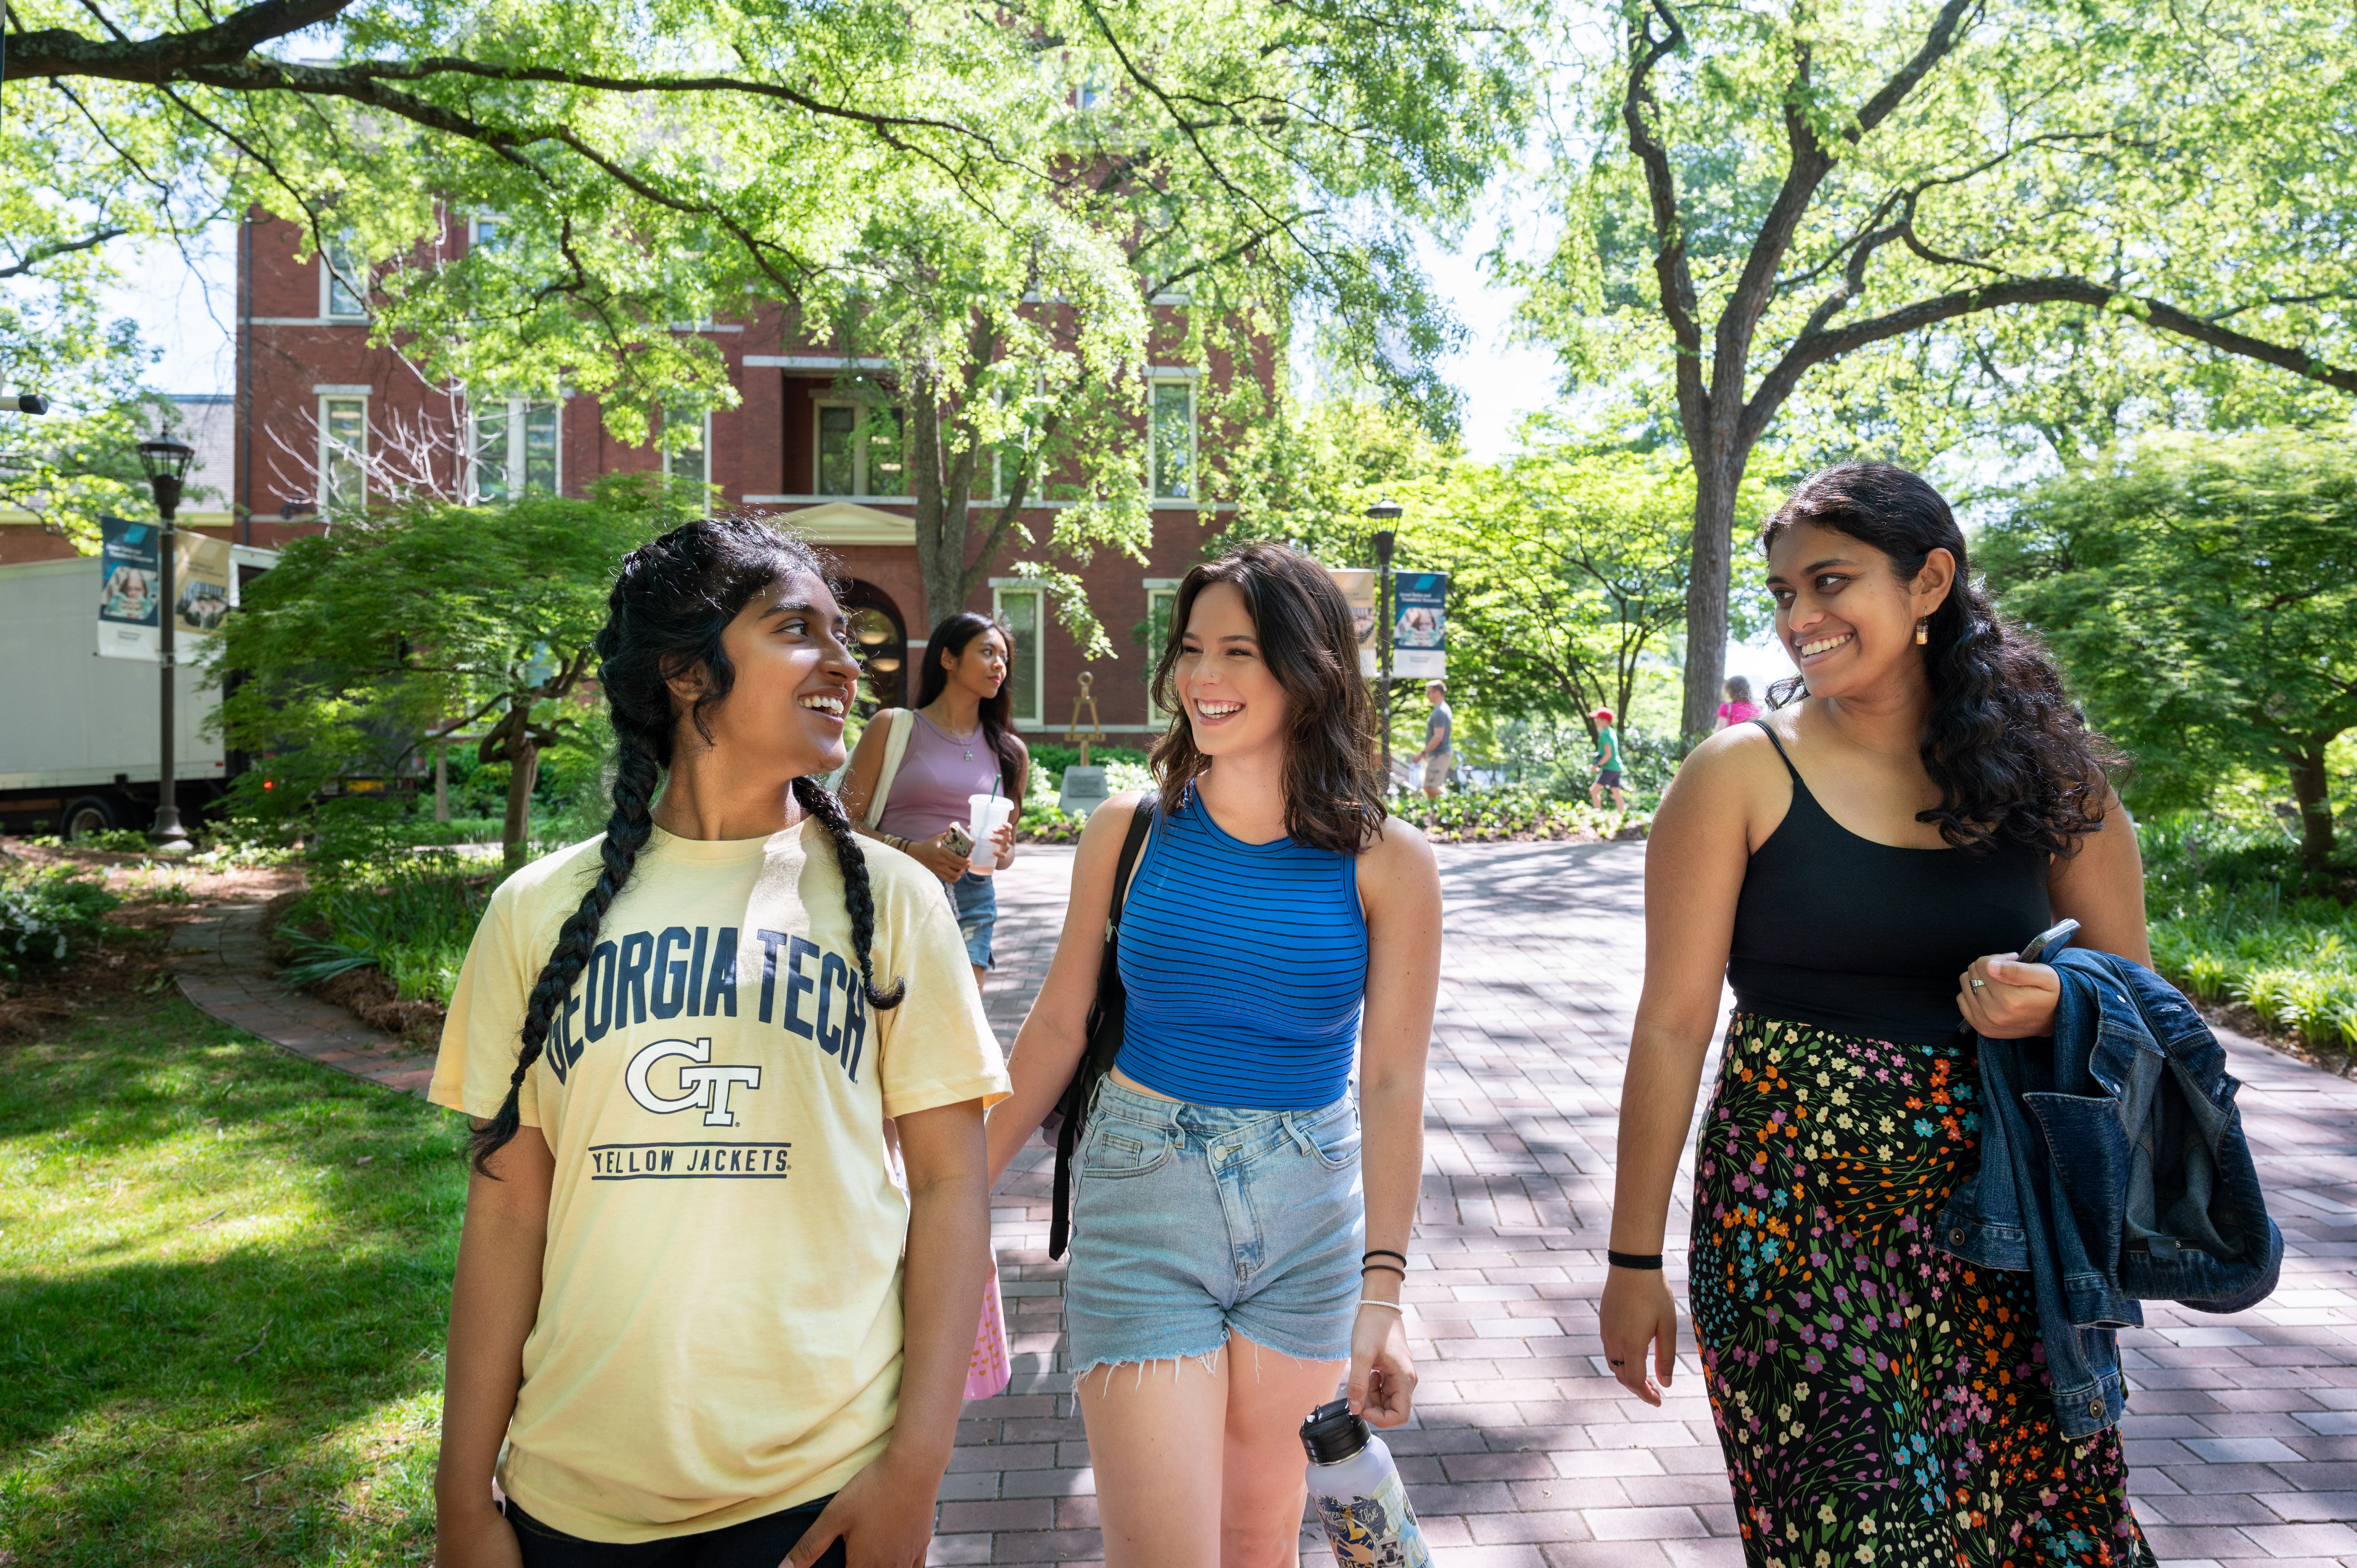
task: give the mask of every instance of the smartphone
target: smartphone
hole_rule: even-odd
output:
[[[2080,929],[2080,921],[2065,918],[2029,940],[2018,952],[2017,961],[2025,963],[2048,962],[2054,954],[2068,945]]]
[[[946,831],[946,843],[954,854],[961,858],[970,858],[974,841],[964,824],[952,823]]]

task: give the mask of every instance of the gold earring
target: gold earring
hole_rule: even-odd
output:
[[[1920,618],[1915,630],[1914,642],[1920,646],[1928,644],[1928,617]]]

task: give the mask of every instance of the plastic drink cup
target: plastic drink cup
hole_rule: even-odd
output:
[[[969,867],[974,874],[987,875],[995,871],[997,848],[991,837],[1013,812],[1014,801],[1006,795],[975,793],[968,796],[971,813],[969,830],[974,842],[969,856]]]

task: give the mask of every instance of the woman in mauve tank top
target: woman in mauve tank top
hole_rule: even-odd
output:
[[[1361,677],[1351,609],[1323,567],[1292,551],[1263,544],[1194,568],[1182,582],[1153,684],[1158,706],[1178,715],[1152,754],[1159,787],[1151,837],[1124,892],[1112,884],[1139,796],[1115,796],[1094,813],[1079,843],[1064,933],[1010,1063],[1015,1092],[987,1126],[993,1179],[1004,1172],[1068,1084],[1081,1058],[1113,901],[1123,897],[1117,960],[1129,998],[1121,1050],[1092,1098],[1077,1154],[1064,1316],[1108,1564],[1276,1565],[1294,1562],[1307,1489],[1298,1423],[1343,1388],[1354,1410],[1379,1427],[1407,1421],[1415,1376],[1399,1305],[1421,1169],[1424,1081],[1441,951],[1441,900],[1433,853],[1417,831],[1384,811],[1374,706]]]
[[[1969,575],[1964,540],[1943,498],[1920,478],[1888,464],[1844,464],[1807,478],[1762,531],[1777,629],[1802,676],[1772,690],[1770,714],[1711,736],[1688,757],[1654,820],[1647,857],[1647,970],[1624,1083],[1601,1337],[1614,1377],[1652,1404],[1671,1379],[1678,1326],[1658,1253],[1724,979],[1736,993],[1716,1091],[1700,1124],[1688,1283],[1700,1361],[1749,1564],[2001,1565],[2152,1563],[2129,1505],[2118,1429],[2072,1442],[2057,1430],[2029,1275],[1967,1265],[1935,1244],[1933,1220],[1975,1158],[1979,1123],[1976,1041],[2050,1035],[2061,987],[2050,966],[2013,961],[2018,947],[2057,918],[2079,919],[2083,945],[2150,963],[2135,830],[2104,776],[2117,754],[2084,728],[2042,649],[1999,619]]]

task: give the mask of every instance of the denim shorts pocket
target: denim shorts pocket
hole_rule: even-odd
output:
[[[1329,1171],[1340,1171],[1357,1164],[1361,1155],[1361,1129],[1357,1114],[1351,1113],[1335,1117],[1308,1132],[1321,1165]]]
[[[1088,1131],[1082,1148],[1079,1169],[1082,1176],[1118,1177],[1142,1176],[1158,1168],[1168,1159],[1172,1148],[1168,1134],[1117,1120],[1100,1120]]]

